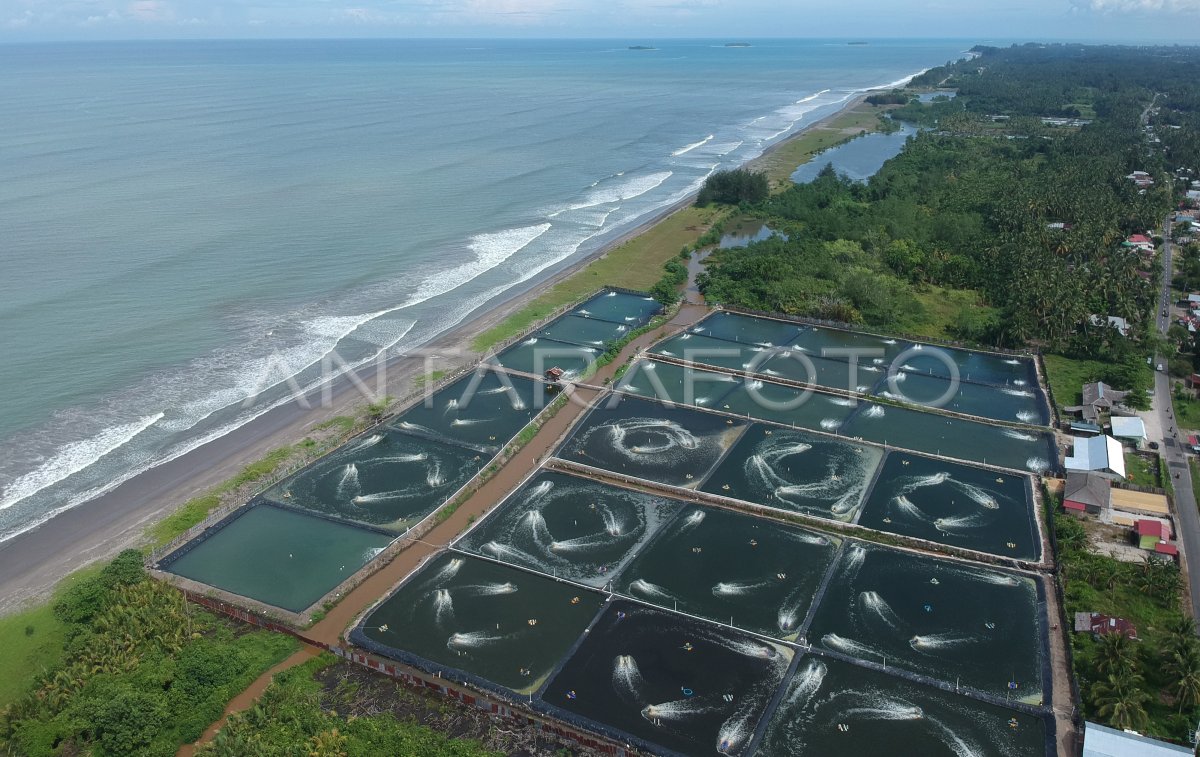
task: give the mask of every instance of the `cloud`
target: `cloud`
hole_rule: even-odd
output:
[[[1076,9],[1103,14],[1191,14],[1200,13],[1200,0],[1072,0],[1072,4]]]
[[[134,0],[129,5],[127,11],[129,16],[136,20],[144,22],[161,22],[173,20],[174,16],[172,9],[164,0]]]

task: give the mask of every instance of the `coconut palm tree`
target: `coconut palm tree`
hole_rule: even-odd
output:
[[[1100,634],[1098,642],[1096,667],[1101,674],[1109,676],[1132,671],[1135,653],[1130,639],[1123,634],[1118,632]]]
[[[1164,668],[1171,676],[1173,681],[1168,688],[1178,701],[1178,710],[1181,714],[1185,708],[1193,710],[1200,705],[1200,650],[1193,641],[1192,645],[1185,648],[1183,652],[1176,652],[1164,663]]]
[[[1109,675],[1105,681],[1093,685],[1093,697],[1097,715],[1114,727],[1120,729],[1141,730],[1145,728],[1149,720],[1144,706],[1150,701],[1150,695],[1141,687],[1143,682],[1142,677],[1130,671]]]

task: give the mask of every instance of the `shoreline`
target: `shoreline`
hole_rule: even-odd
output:
[[[62,512],[0,544],[0,615],[12,613],[48,598],[57,584],[70,573],[146,542],[145,530],[191,499],[235,476],[245,466],[279,447],[298,442],[325,420],[352,412],[366,403],[348,374],[270,410],[225,435],[201,445],[176,458],[139,473],[104,494]],[[460,323],[447,329],[422,347],[427,351],[463,351],[443,367],[453,370],[477,356],[467,347],[479,336],[502,323],[560,283],[571,278],[632,239],[638,238],[694,202],[694,194],[656,211],[600,247],[544,276],[535,277],[470,312]],[[862,105],[870,90],[851,96],[835,110],[768,146],[761,155],[745,163],[743,167],[760,168],[787,146],[818,129],[823,128]],[[385,392],[394,397],[411,397],[415,379],[425,367],[423,357],[398,356],[381,363],[387,380]],[[376,364],[352,374],[366,386],[374,386],[380,369]],[[327,391],[331,399],[327,406],[321,406],[320,396]],[[301,405],[302,398],[313,404],[308,410]]]

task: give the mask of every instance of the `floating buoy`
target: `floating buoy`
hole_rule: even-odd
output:
[[[932,609],[931,605],[927,604],[926,603],[923,607],[923,608],[927,613],[932,611]]]
[[[931,577],[930,583],[933,585],[939,585],[940,583],[936,577],[932,578]]]
[[[686,642],[680,647],[684,650],[689,652],[695,650],[691,642]]]
[[[996,483],[1001,484],[1005,483],[1004,482],[1004,480],[1002,477],[998,477],[997,476]]]
[[[889,517],[885,517],[884,519],[883,517],[883,522],[889,524],[892,522],[890,518]]]
[[[537,619],[529,619],[528,621],[527,619],[527,624],[532,627],[537,625],[538,621]]]
[[[690,697],[694,695],[694,691],[689,688],[685,687],[681,687],[681,693],[686,697]]]
[[[730,490],[731,487],[727,484],[723,484],[722,489],[726,491]]]
[[[569,601],[573,605],[578,604],[581,600],[580,601],[580,597],[576,596]]]
[[[749,543],[751,547],[756,547],[758,543],[756,539],[751,539]]]
[[[382,632],[387,632],[389,628],[388,624],[384,624],[378,627],[378,630]]]

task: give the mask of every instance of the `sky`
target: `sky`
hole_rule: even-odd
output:
[[[489,37],[568,38],[599,37],[631,40],[662,38],[862,37],[927,37],[990,40],[1062,40],[1200,43],[1200,0],[0,0],[0,41],[11,42],[68,39],[346,37]]]

